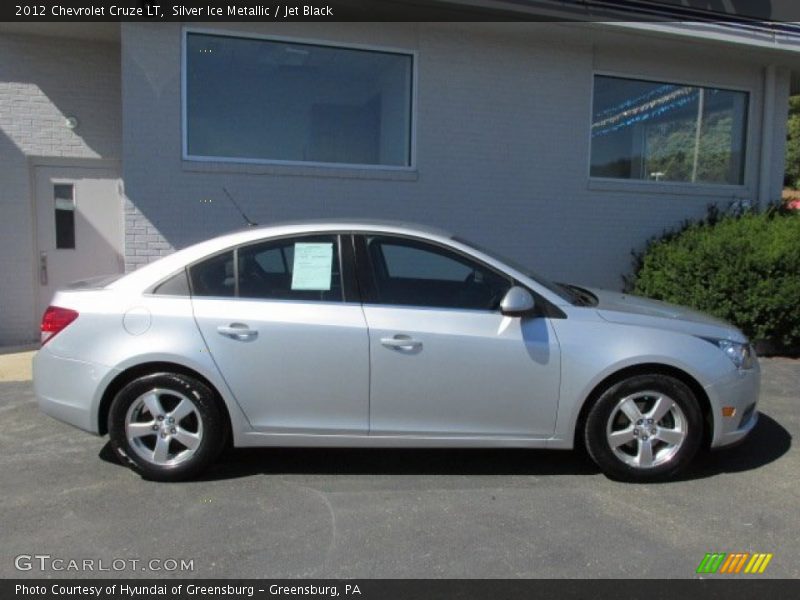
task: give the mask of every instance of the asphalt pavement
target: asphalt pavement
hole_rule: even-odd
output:
[[[0,382],[0,547],[0,577],[180,577],[483,578],[602,577],[692,578],[706,552],[766,552],[774,555],[763,577],[800,577],[800,457],[793,441],[799,434],[800,360],[764,359],[760,423],[747,442],[733,449],[703,454],[685,477],[671,483],[633,485],[608,481],[581,453],[531,450],[463,450],[271,449],[227,451],[203,480],[177,484],[150,483],[114,461],[105,438],[93,437],[38,413],[29,380],[5,376]]]

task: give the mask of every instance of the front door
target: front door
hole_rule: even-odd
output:
[[[38,281],[38,312],[42,314],[52,298],[55,291],[73,281],[103,275],[121,273],[124,269],[123,252],[122,201],[118,171],[109,168],[36,166],[34,170]]]
[[[461,437],[496,436],[542,438],[551,436],[554,431],[560,384],[560,351],[551,325],[546,317],[510,318],[498,311],[500,299],[513,283],[511,279],[446,248],[400,236],[365,236],[359,244],[359,261],[370,265],[372,296],[363,304],[370,335],[370,433],[374,435],[411,435]]]

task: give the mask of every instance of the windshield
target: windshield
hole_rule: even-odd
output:
[[[471,241],[458,236],[454,236],[450,239],[468,246],[496,260],[501,262],[532,279],[553,293],[573,304],[579,303],[581,299],[576,292],[563,284],[553,282],[531,270],[530,268],[514,260],[504,256],[494,251],[491,251]]]

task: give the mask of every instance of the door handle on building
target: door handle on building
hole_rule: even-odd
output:
[[[40,284],[45,287],[48,283],[47,253],[43,251],[40,253],[39,270]]]

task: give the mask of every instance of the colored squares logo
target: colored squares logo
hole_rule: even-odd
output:
[[[695,573],[706,574],[763,574],[774,555],[771,553],[706,553]]]

